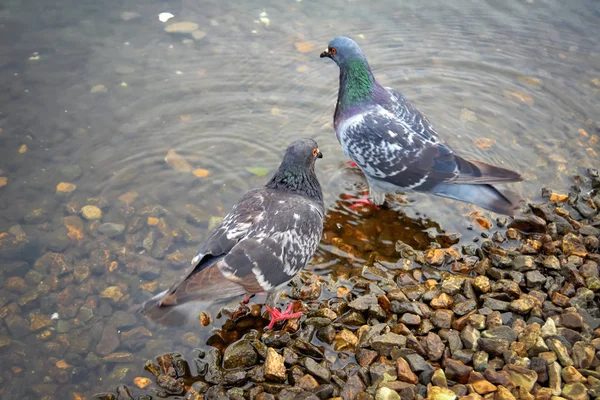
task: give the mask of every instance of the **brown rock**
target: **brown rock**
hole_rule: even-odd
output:
[[[30,331],[34,332],[49,326],[53,323],[50,317],[46,315],[39,313],[30,313]]]
[[[494,400],[516,400],[516,399],[509,389],[503,386],[498,386],[498,389],[496,393],[495,392]]]
[[[587,380],[577,369],[572,366],[567,366],[562,369],[561,374],[562,378],[566,383],[577,382],[583,382],[583,383],[587,382]]]
[[[421,319],[418,315],[409,313],[404,313],[401,318],[400,321],[406,325],[412,326],[421,324]]]
[[[440,294],[436,296],[431,300],[430,305],[432,308],[437,309],[448,309],[452,306],[453,302],[453,297],[446,293],[440,293]]]
[[[113,352],[117,349],[120,344],[119,337],[116,328],[112,326],[106,326],[104,329],[100,340],[96,347],[96,352],[100,355],[105,356]]]
[[[267,356],[264,363],[265,372],[264,374],[267,379],[279,382],[285,381],[286,377],[286,368],[284,364],[284,358],[280,355],[272,348],[267,348]]]
[[[572,353],[573,367],[580,369],[586,369],[590,367],[594,359],[594,347],[583,342],[579,341],[573,345]]]
[[[436,334],[430,331],[425,338],[425,344],[427,351],[428,356],[430,360],[435,361],[440,360],[445,350],[445,346],[440,337]]]
[[[418,384],[418,378],[411,368],[407,361],[403,357],[399,357],[397,361],[397,370],[398,380],[409,383],[414,384]]]
[[[563,326],[571,329],[580,330],[583,328],[583,319],[581,315],[577,312],[566,312],[561,315],[561,323]]]
[[[352,332],[346,329],[343,329],[337,333],[334,339],[334,347],[335,351],[349,351],[354,352],[355,349],[358,343],[358,339],[356,335]]]
[[[302,389],[307,391],[311,391],[318,387],[319,385],[317,381],[310,375],[309,374],[305,374],[296,382],[295,386],[302,388]]]
[[[473,368],[464,364],[462,361],[460,361],[449,358],[445,360],[445,374],[448,379],[454,380],[460,383],[466,383],[470,374],[473,370]]]
[[[475,289],[482,293],[487,293],[490,291],[491,287],[490,281],[488,277],[484,275],[480,275],[473,279],[472,284]]]
[[[535,371],[519,366],[512,364],[504,366],[504,370],[507,371],[515,385],[524,388],[527,392],[531,392],[534,385],[537,380],[537,374]]]
[[[428,393],[427,400],[454,400],[458,397],[452,390],[438,387],[436,386],[432,386],[428,389]]]
[[[454,313],[450,310],[444,309],[439,309],[434,312],[431,317],[431,321],[433,324],[435,326],[442,329],[450,329],[452,326],[452,321]]]
[[[355,356],[358,363],[362,366],[367,366],[373,363],[378,356],[377,352],[373,350],[362,348],[358,348]]]
[[[429,249],[426,253],[425,258],[426,256],[426,262],[431,265],[437,266],[441,266],[444,262],[445,253],[444,250],[440,249]]]
[[[358,393],[365,390],[365,385],[357,374],[355,374],[348,378],[345,385],[340,392],[340,396],[342,400],[353,400],[357,397]]]
[[[551,298],[551,302],[556,305],[560,307],[565,307],[567,306],[569,301],[569,297],[565,296],[557,291],[552,294]]]
[[[480,380],[471,384],[477,393],[481,395],[485,395],[485,394],[497,391],[498,388],[487,380]]]
[[[16,293],[23,294],[27,292],[28,290],[27,284],[23,278],[15,276],[14,276],[7,279],[6,280],[4,284],[4,288]]]

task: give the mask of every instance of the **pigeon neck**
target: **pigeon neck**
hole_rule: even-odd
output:
[[[309,168],[287,165],[281,165],[275,174],[267,184],[267,187],[280,190],[284,190],[307,197],[323,205],[323,200],[322,191],[313,167]]]
[[[340,82],[337,107],[336,114],[338,110],[342,112],[353,106],[365,103],[373,98],[373,91],[377,84],[367,61],[364,57],[352,59],[346,62],[340,69]]]

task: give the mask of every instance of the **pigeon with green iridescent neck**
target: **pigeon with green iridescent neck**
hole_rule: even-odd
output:
[[[348,37],[340,36],[333,39],[321,56],[332,59],[340,67],[339,90],[337,104],[334,116],[334,125],[337,137],[346,155],[362,170],[368,181],[371,201],[378,205],[384,203],[386,193],[412,191],[426,192],[443,197],[471,203],[500,214],[513,215],[522,201],[512,192],[495,188],[490,184],[522,181],[522,177],[518,173],[478,161],[467,160],[458,155],[440,138],[430,122],[399,93],[393,89],[381,86],[375,78],[365,56],[356,42]]]
[[[268,293],[266,308],[271,317],[270,329],[278,321],[299,317],[302,313],[292,313],[292,302],[284,313],[273,307],[282,289],[308,264],[320,241],[323,228],[324,206],[322,192],[315,171],[315,161],[323,156],[313,139],[299,139],[290,144],[277,171],[266,186],[248,191],[201,245],[199,251],[192,261],[189,271],[168,289],[145,302],[141,311],[151,319],[165,325],[184,324],[212,305],[245,295],[250,296],[260,293]]]

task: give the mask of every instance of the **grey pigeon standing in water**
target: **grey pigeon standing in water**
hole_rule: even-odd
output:
[[[393,89],[382,87],[376,80],[365,56],[356,42],[344,35],[333,39],[320,57],[328,57],[335,61],[340,69],[339,93],[334,118],[334,125],[337,137],[346,155],[362,170],[368,181],[371,201],[378,205],[384,203],[386,193],[412,190],[432,193],[439,196],[471,203],[500,214],[513,215],[522,201],[510,191],[500,191],[489,184],[523,181],[519,173],[477,161],[466,160],[455,153],[438,135],[430,123],[404,96]]]
[[[315,171],[315,160],[323,157],[316,142],[311,139],[300,139],[290,144],[277,171],[266,186],[248,191],[202,244],[189,272],[168,290],[153,297],[144,304],[141,311],[151,319],[164,324],[182,323],[199,314],[209,304],[227,299],[268,292],[266,307],[271,317],[269,329],[278,321],[299,317],[302,313],[292,313],[292,302],[284,313],[273,307],[283,288],[307,265],[317,248],[323,231],[324,206],[322,192]]]

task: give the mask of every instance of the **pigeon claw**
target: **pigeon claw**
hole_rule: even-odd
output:
[[[348,207],[352,210],[355,210],[362,207],[370,207],[374,209],[379,209],[379,207],[372,202],[370,200],[368,194],[364,194],[359,197],[353,197],[349,196],[345,199],[349,202],[354,203]]]
[[[292,313],[293,303],[289,303],[286,310],[283,313],[276,308],[272,308],[268,306],[265,306],[267,311],[270,315],[270,322],[266,329],[268,330],[273,329],[276,323],[282,321],[301,317],[303,314],[302,312]]]

